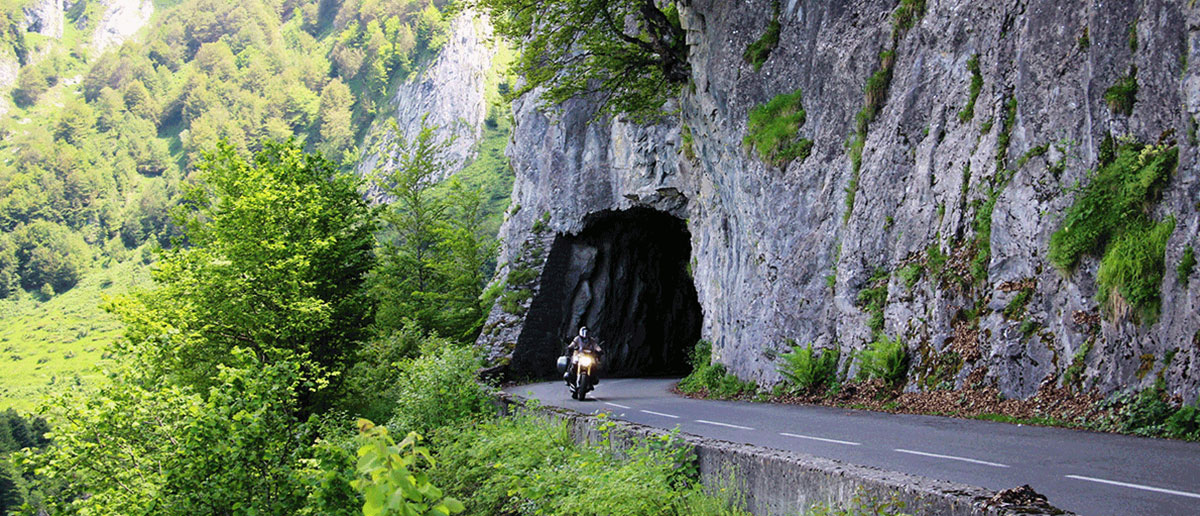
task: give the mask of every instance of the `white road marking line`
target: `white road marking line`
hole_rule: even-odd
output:
[[[754,430],[754,428],[744,426],[704,420],[695,420],[695,422],[699,423],[719,426],[732,428],[744,430]]]
[[[781,432],[780,435],[790,437],[831,443],[855,446],[861,445],[861,443],[824,438]]]
[[[641,412],[653,415],[665,417],[669,418],[678,419],[679,416],[663,413],[646,410],[640,410]]]
[[[605,404],[623,409],[630,409],[631,407],[618,404],[609,402],[605,402]]]
[[[903,449],[893,449],[897,452],[944,459],[954,460],[996,467],[1007,468],[1010,466],[1003,464],[973,459],[961,457],[923,452]]]
[[[1129,483],[1102,479],[1076,475],[1065,475],[1065,477],[1080,480],[1131,488],[1161,493],[1194,498],[1200,498],[1200,494],[1161,488]]]

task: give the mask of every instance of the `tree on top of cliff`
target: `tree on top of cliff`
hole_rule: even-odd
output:
[[[601,102],[600,113],[626,116],[638,122],[651,121],[667,114],[663,109],[666,102],[677,95],[690,76],[685,37],[674,2],[661,2],[654,0],[556,0],[541,2],[522,0],[475,0],[474,5],[490,15],[498,32],[520,43],[521,51],[513,69],[526,79],[524,85],[511,93],[515,97],[539,88],[544,105],[551,106],[580,95],[597,95]]]

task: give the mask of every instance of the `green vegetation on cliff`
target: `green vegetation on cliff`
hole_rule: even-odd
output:
[[[802,106],[802,91],[797,91],[778,95],[765,104],[750,109],[747,132],[742,144],[757,152],[759,158],[765,162],[782,168],[792,161],[798,159],[802,163],[810,153],[813,145],[812,139],[799,138],[799,130],[806,122],[806,113]]]
[[[1148,323],[1155,321],[1159,311],[1159,293],[1165,269],[1164,252],[1166,242],[1174,227],[1174,219],[1158,222],[1151,219],[1148,210],[1157,200],[1176,165],[1178,151],[1175,147],[1144,145],[1133,142],[1126,142],[1119,145],[1095,173],[1068,210],[1061,226],[1050,238],[1049,260],[1060,269],[1069,273],[1084,255],[1099,255],[1101,259],[1098,280],[1100,287],[1098,299],[1111,314],[1119,316],[1130,310],[1142,321]]]

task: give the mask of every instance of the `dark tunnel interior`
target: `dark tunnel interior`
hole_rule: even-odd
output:
[[[524,329],[515,347],[509,372],[515,376],[547,378],[555,375],[555,361],[582,325],[586,325],[605,349],[602,374],[607,377],[680,375],[689,372],[688,354],[700,336],[702,316],[694,284],[687,270],[691,252],[690,235],[683,220],[650,208],[595,213],[585,220],[585,229],[577,235],[559,235],[553,244],[541,278],[541,287],[527,313]]]

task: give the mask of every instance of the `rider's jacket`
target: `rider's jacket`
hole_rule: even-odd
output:
[[[568,347],[568,351],[573,351],[577,350],[598,352],[600,349],[596,338],[589,336],[588,337],[576,336],[575,338]]]

